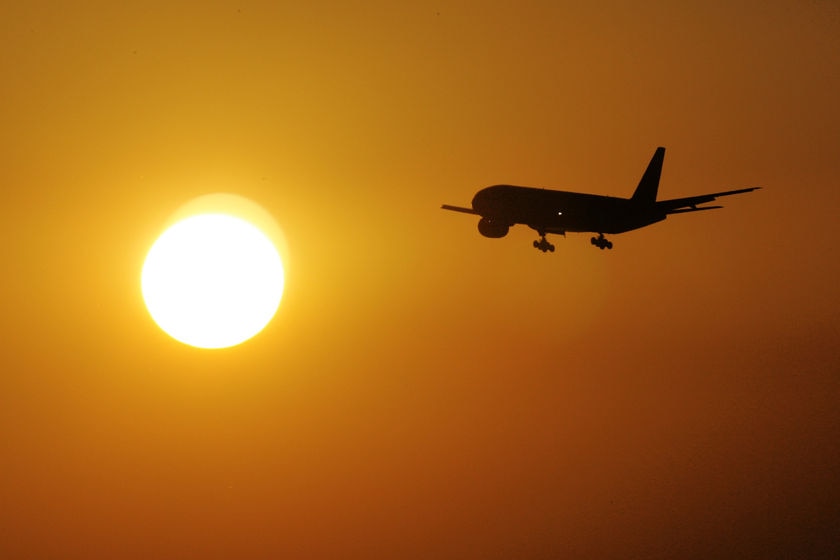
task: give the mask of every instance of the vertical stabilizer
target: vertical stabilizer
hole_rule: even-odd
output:
[[[632,201],[653,204],[656,200],[657,194],[664,157],[665,151],[665,147],[658,147],[655,152],[631,199]]]

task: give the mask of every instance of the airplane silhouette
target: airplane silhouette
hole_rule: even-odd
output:
[[[669,200],[656,200],[665,151],[665,147],[658,147],[631,198],[627,199],[615,197],[509,185],[493,185],[480,190],[473,198],[471,208],[443,204],[442,209],[482,216],[477,227],[482,236],[493,238],[503,238],[514,224],[524,224],[537,231],[541,238],[533,242],[533,246],[543,252],[555,250],[555,246],[547,241],[546,234],[559,234],[565,236],[566,232],[591,232],[599,235],[591,238],[591,243],[601,249],[612,249],[613,245],[603,234],[616,234],[644,227],[666,219],[667,215],[722,208],[722,206],[697,206],[714,201],[718,197],[750,192],[761,187],[754,187]]]

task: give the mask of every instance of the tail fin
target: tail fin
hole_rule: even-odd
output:
[[[658,147],[655,152],[631,199],[632,201],[653,204],[656,200],[657,194],[664,157],[665,151],[665,147]]]

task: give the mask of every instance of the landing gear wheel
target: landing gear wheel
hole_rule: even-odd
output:
[[[539,240],[535,240],[533,243],[534,248],[538,249],[544,253],[549,251],[554,253],[555,246],[547,241],[547,240],[544,236]]]
[[[591,244],[597,247],[602,250],[607,249],[612,249],[613,245],[612,242],[608,241],[601,233],[598,237],[591,237]]]

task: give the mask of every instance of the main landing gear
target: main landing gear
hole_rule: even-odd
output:
[[[606,249],[613,249],[613,244],[605,238],[603,234],[599,234],[598,238],[594,237],[591,238],[591,244],[601,249],[601,250]]]
[[[544,253],[548,251],[554,252],[555,246],[546,240],[545,235],[541,235],[541,239],[533,241],[533,246]]]

